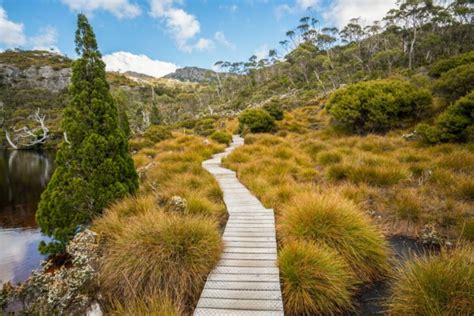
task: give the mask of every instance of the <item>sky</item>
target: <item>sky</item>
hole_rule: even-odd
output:
[[[271,48],[282,50],[278,43],[285,38],[286,31],[296,27],[301,17],[310,15],[320,20],[322,26],[335,26],[342,28],[352,17],[359,17],[366,23],[381,19],[389,9],[395,7],[395,0],[0,0],[0,51],[11,48],[52,50],[73,58],[77,57],[74,51],[74,37],[77,13],[85,13],[93,27],[108,70],[119,71],[131,70],[159,77],[185,66],[196,66],[211,69],[216,61],[244,61],[254,54],[263,59]]]

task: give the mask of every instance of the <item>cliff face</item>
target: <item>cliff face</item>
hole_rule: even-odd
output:
[[[72,60],[64,56],[49,52],[43,51],[5,51],[0,54],[0,85],[6,89],[44,89],[53,92],[58,92],[66,88],[69,83],[72,72],[71,67]]]
[[[71,68],[55,69],[49,65],[41,66],[32,66],[25,69],[22,69],[14,65],[0,64],[0,84],[7,87],[22,88],[32,88],[45,89],[54,92],[58,92],[66,88],[69,84],[72,73]]]

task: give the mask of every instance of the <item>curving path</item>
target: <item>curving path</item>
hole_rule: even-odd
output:
[[[218,264],[208,277],[204,288],[194,313],[195,316],[208,315],[246,315],[279,316],[284,315],[279,278],[279,271],[276,264],[277,252],[275,233],[274,213],[272,209],[266,209],[257,198],[252,195],[247,188],[240,183],[236,176],[235,172],[220,166],[222,158],[226,156],[236,148],[243,145],[243,139],[239,136],[234,136],[232,144],[222,153],[216,154],[209,160],[203,162],[203,167],[211,173],[217,180],[224,194],[224,200],[229,214],[229,218],[223,235],[224,245],[224,251]]]

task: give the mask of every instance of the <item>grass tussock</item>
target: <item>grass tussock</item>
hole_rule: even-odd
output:
[[[333,315],[340,314],[344,311],[352,309],[352,291],[354,290],[355,278],[350,268],[342,257],[334,251],[324,246],[312,242],[302,241],[291,242],[281,249],[278,259],[278,265],[280,270],[282,287],[282,292],[285,303],[285,311],[287,315]]]
[[[417,258],[407,263],[404,267],[400,268],[396,276],[392,295],[389,304],[391,314],[396,315],[470,315],[474,314],[474,262],[472,249],[466,246],[449,251],[444,249],[439,255]]]
[[[389,271],[388,257],[389,253],[386,243],[369,218],[362,213],[354,203],[334,193],[305,193],[297,196],[284,210],[278,229],[279,237],[286,242],[293,240],[305,240],[323,243],[336,250],[348,263],[361,281],[368,282],[382,278]]]
[[[105,294],[109,297],[126,302],[133,302],[137,298],[159,292],[169,293],[174,300],[187,306],[196,300],[208,274],[218,261],[222,247],[219,231],[212,220],[193,216],[184,216],[177,214],[169,214],[154,210],[129,218],[121,233],[111,236],[103,258],[100,263],[99,272],[100,284]]]
[[[179,316],[183,315],[185,310],[182,306],[178,305],[168,296],[164,294],[157,294],[138,298],[125,304],[117,299],[113,301],[111,309],[107,315],[114,316]]]

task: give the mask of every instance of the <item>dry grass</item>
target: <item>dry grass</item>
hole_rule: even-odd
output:
[[[116,316],[180,316],[184,314],[184,308],[176,304],[170,297],[163,293],[159,293],[144,297],[137,298],[132,301],[125,303],[114,299],[110,311],[108,311],[107,315]]]
[[[278,265],[280,270],[282,287],[282,292],[285,303],[285,311],[287,315],[339,315],[344,311],[352,309],[352,295],[355,283],[355,278],[351,270],[344,259],[335,252],[325,246],[316,244],[312,242],[298,241],[296,242],[291,242],[281,249],[278,259]]]
[[[323,243],[334,249],[345,259],[362,282],[370,282],[381,278],[386,275],[389,270],[388,257],[389,253],[388,248],[383,238],[372,223],[370,219],[361,212],[354,203],[334,193],[305,193],[297,195],[285,208],[278,227],[278,236],[286,243],[292,240],[305,240]]]
[[[184,216],[177,214],[168,214],[158,210],[151,210],[129,218],[117,235],[110,236],[109,241],[99,267],[99,277],[102,291],[108,297],[125,302],[134,302],[137,298],[161,292],[169,293],[174,301],[188,307],[195,303],[209,273],[219,259],[222,248],[221,238],[216,225],[212,220],[193,216]]]
[[[409,262],[405,266],[400,268],[396,276],[391,299],[389,303],[390,312],[394,315],[474,315],[474,267],[473,252],[471,248],[462,246],[450,251],[444,250],[438,255],[417,258]]]

